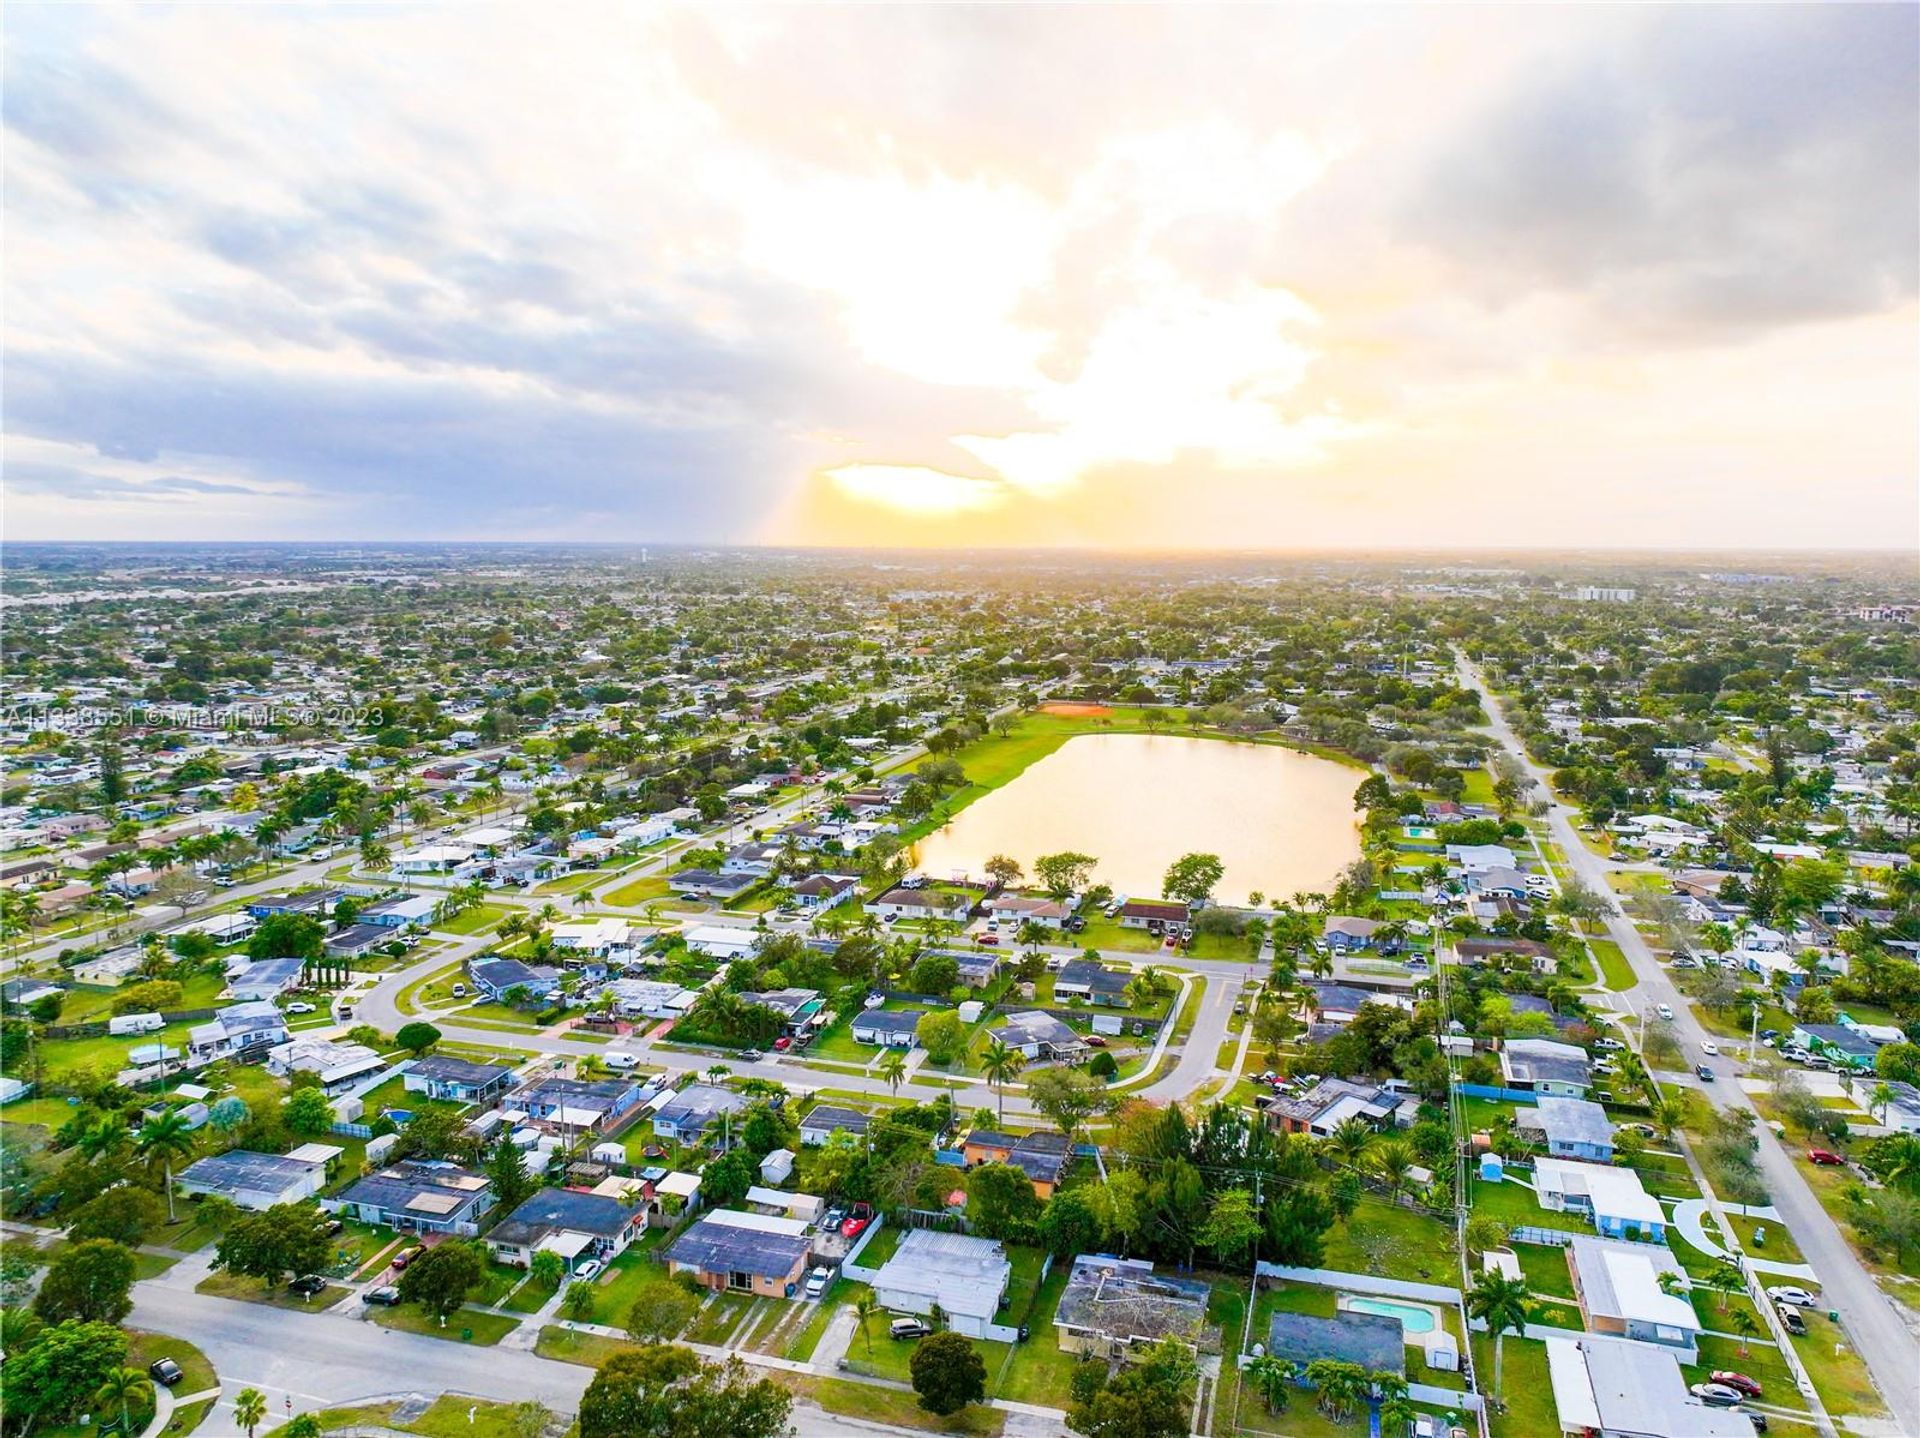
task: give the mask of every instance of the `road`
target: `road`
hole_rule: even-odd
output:
[[[476,1350],[456,1342],[382,1328],[362,1318],[337,1313],[287,1314],[253,1304],[199,1294],[152,1280],[136,1285],[131,1327],[189,1337],[208,1357],[221,1381],[221,1400],[199,1430],[213,1438],[228,1438],[240,1431],[232,1415],[232,1400],[242,1388],[255,1387],[269,1400],[269,1426],[291,1413],[391,1399],[410,1393],[431,1397],[447,1392],[504,1402],[534,1400],[559,1413],[574,1414],[595,1370],[501,1347]],[[791,1419],[798,1438],[842,1438],[851,1431],[909,1435],[914,1431],[842,1418],[807,1402],[796,1402]],[[1057,1425],[1022,1422],[1023,1433],[1057,1431]]]
[[[1764,1121],[1757,1122],[1759,1168],[1772,1200],[1806,1260],[1822,1277],[1822,1305],[1837,1311],[1888,1404],[1900,1434],[1920,1435],[1920,1345],[1907,1321],[1864,1266],[1801,1175],[1787,1151]],[[1593,854],[1575,831],[1570,807],[1554,798],[1547,771],[1528,755],[1480,671],[1462,658],[1461,677],[1480,693],[1494,735],[1526,768],[1549,800],[1548,824],[1574,873],[1588,887],[1609,896],[1608,862]],[[1670,1026],[1687,1054],[1698,1054],[1709,1037],[1637,928],[1611,904],[1606,922],[1607,935],[1622,949],[1638,982],[1621,996],[1641,1009],[1666,1003],[1676,1015]],[[1749,1096],[1734,1082],[1719,1086],[1712,1097],[1723,1106],[1745,1107],[1759,1116]]]

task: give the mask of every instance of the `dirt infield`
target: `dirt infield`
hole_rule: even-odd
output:
[[[1040,713],[1062,717],[1083,718],[1097,718],[1110,716],[1113,711],[1109,706],[1097,704],[1056,702],[1043,704],[1039,708]]]

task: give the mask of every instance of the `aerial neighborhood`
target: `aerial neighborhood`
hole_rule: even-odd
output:
[[[1886,589],[1799,576],[1634,574],[1633,601],[1579,597],[1615,575],[1368,565],[1276,572],[1290,600],[1177,565],[1066,577],[1037,567],[989,603],[942,569],[816,583],[744,555],[552,556],[497,574],[454,552],[427,566],[432,618],[403,628],[367,587],[339,581],[200,604],[165,561],[116,577],[110,602],[49,573],[9,577],[55,603],[12,609],[4,828],[4,1296],[13,1376],[60,1353],[100,1391],[124,1368],[129,1431],[298,1433],[361,1422],[296,1382],[307,1334],[337,1335],[396,1367],[364,1390],[591,1418],[622,1378],[673,1342],[727,1400],[903,1429],[1011,1433],[1690,1438],[1900,1432],[1914,1368],[1894,1369],[1920,1264],[1920,693],[1910,619],[1859,617]],[[175,706],[341,711],[343,723],[194,727]],[[228,1373],[209,1336],[240,1320],[278,1368]]]

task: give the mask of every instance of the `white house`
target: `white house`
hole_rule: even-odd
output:
[[[1611,1237],[1636,1237],[1664,1243],[1666,1218],[1658,1199],[1647,1193],[1638,1175],[1633,1170],[1543,1157],[1535,1164],[1535,1188],[1538,1201],[1544,1208],[1587,1215],[1601,1234]]]
[[[975,1338],[986,1337],[1010,1282],[1011,1266],[999,1242],[966,1235],[917,1229],[907,1233],[874,1280],[874,1292],[882,1306],[893,1312],[929,1315],[936,1303],[946,1315],[949,1328]]]

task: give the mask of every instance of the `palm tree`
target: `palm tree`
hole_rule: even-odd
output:
[[[1745,1291],[1745,1283],[1733,1259],[1723,1257],[1717,1264],[1695,1280],[1697,1284],[1715,1293],[1717,1310],[1723,1313],[1727,1311],[1729,1296]]]
[[[1344,1120],[1336,1126],[1327,1139],[1328,1145],[1342,1163],[1350,1167],[1354,1166],[1375,1138],[1375,1130],[1362,1118],[1355,1116]]]
[[[857,1322],[868,1357],[871,1358],[872,1344],[869,1321],[873,1316],[881,1310],[881,1305],[876,1295],[869,1289],[861,1294],[854,1305]]]
[[[175,1222],[173,1171],[174,1161],[191,1153],[195,1146],[194,1134],[186,1119],[179,1112],[169,1111],[147,1121],[137,1134],[136,1145],[150,1166],[159,1163],[165,1174],[169,1223]]]
[[[236,1395],[234,1406],[234,1419],[245,1431],[247,1438],[253,1438],[259,1424],[264,1421],[267,1413],[267,1404],[264,1396],[258,1389],[246,1388]]]
[[[1267,1354],[1253,1360],[1244,1369],[1247,1381],[1261,1397],[1268,1413],[1272,1414],[1285,1409],[1290,1390],[1295,1384],[1299,1370],[1294,1362]]]
[[[96,1401],[105,1407],[120,1406],[123,1432],[131,1432],[131,1405],[135,1398],[144,1395],[148,1388],[148,1377],[136,1368],[119,1367],[108,1372],[94,1396]]]
[[[1752,1312],[1744,1307],[1732,1313],[1730,1320],[1739,1337],[1738,1353],[1743,1360],[1749,1356],[1748,1340],[1760,1332],[1758,1323]]]
[[[1524,1279],[1508,1278],[1498,1272],[1488,1271],[1480,1274],[1467,1296],[1467,1309],[1470,1316],[1485,1322],[1495,1341],[1495,1373],[1494,1388],[1496,1400],[1501,1397],[1503,1380],[1504,1335],[1507,1330],[1523,1331],[1529,1317],[1528,1302],[1529,1290]]]
[[[1372,1155],[1372,1166],[1376,1174],[1386,1185],[1391,1196],[1397,1198],[1407,1182],[1409,1172],[1414,1166],[1414,1156],[1408,1144],[1400,1139],[1381,1144]]]
[[[877,1060],[876,1069],[879,1077],[888,1083],[891,1090],[896,1097],[900,1086],[905,1076],[906,1058],[899,1050],[890,1048]]]
[[[1887,1108],[1895,1098],[1895,1092],[1887,1082],[1881,1081],[1875,1084],[1870,1099],[1870,1111],[1875,1112],[1880,1123],[1884,1124]]]
[[[1026,1062],[1024,1053],[996,1038],[990,1038],[982,1054],[981,1065],[983,1074],[996,1089],[999,1118],[1004,1121],[1004,1085],[1021,1072]]]
[[[124,1120],[119,1114],[98,1114],[88,1123],[77,1139],[76,1146],[87,1158],[94,1159],[114,1155],[128,1143],[129,1134]]]

